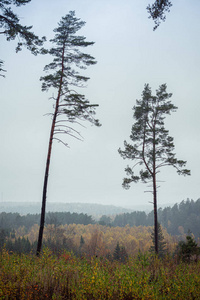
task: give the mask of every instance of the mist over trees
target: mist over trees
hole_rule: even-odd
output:
[[[39,224],[40,220],[40,214],[33,214],[21,215],[18,213],[9,213],[1,212],[0,215],[0,228],[5,229],[11,231],[20,227],[25,227],[26,231],[30,229],[33,225],[38,224]],[[64,212],[47,212],[46,215],[46,224],[53,224],[57,226],[68,224],[84,224],[82,225],[94,224],[94,221],[92,217],[86,214],[80,213],[81,214],[76,213]]]
[[[151,212],[147,213],[143,211],[135,211],[127,213],[123,213],[123,212],[116,214],[115,207],[113,211],[109,210],[110,216],[102,215],[97,222],[93,217],[85,213],[55,212],[46,212],[46,225],[52,225],[59,226],[67,224],[81,224],[86,225],[99,223],[104,226],[113,227],[125,227],[128,225],[132,227],[147,226],[153,226],[154,222],[154,216],[153,209]],[[191,231],[194,235],[196,239],[200,238],[200,231],[199,227],[200,217],[200,198],[196,201],[187,199],[187,200],[169,207],[161,208],[158,209],[158,218],[160,223],[163,228],[166,228],[168,233],[174,236],[184,235]],[[20,227],[24,227],[26,233],[29,229],[36,224],[38,225],[40,220],[40,214],[33,214],[21,215],[18,213],[10,213],[0,212],[0,229],[4,230],[4,234],[9,234]]]
[[[128,214],[122,214],[108,217],[102,216],[99,222],[95,222],[91,217],[83,214],[71,214],[68,212],[47,213],[46,218],[46,223],[44,231],[44,235],[43,248],[47,247],[54,253],[59,255],[63,251],[71,251],[77,256],[83,256],[92,257],[97,255],[118,261],[125,262],[129,256],[137,255],[139,250],[141,254],[147,251],[154,252],[155,246],[153,228],[153,211],[149,213],[141,212],[136,211]],[[197,254],[196,250],[199,250],[197,243],[200,239],[199,223],[200,215],[200,199],[194,201],[189,199],[173,206],[158,210],[159,220],[161,220],[161,225],[159,225],[159,235],[158,242],[160,258],[164,257],[166,253],[174,253],[184,259],[188,257],[192,260],[192,253]],[[39,225],[39,214],[22,216],[16,213],[0,213],[0,251],[5,248],[9,251],[17,253],[35,253],[37,245],[37,240]],[[164,222],[168,224],[167,228],[163,226]],[[191,232],[191,228],[194,228],[194,232]]]
[[[158,219],[160,224],[165,228],[166,228],[168,233],[172,235],[176,235],[187,234],[189,230],[193,233],[196,239],[200,238],[200,231],[199,227],[200,217],[200,198],[196,201],[187,199],[186,201],[182,201],[180,204],[176,204],[172,207],[158,208]],[[135,212],[122,214],[116,216],[112,223],[112,226],[118,226],[123,227],[127,225],[134,226],[153,226],[154,218],[154,212],[147,213],[138,211]]]

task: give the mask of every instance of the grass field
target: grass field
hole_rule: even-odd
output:
[[[6,251],[3,251],[0,256],[0,299],[38,300],[49,299],[75,299],[79,300],[90,299],[111,299],[115,300],[122,299],[183,299],[200,299],[200,263],[182,264],[177,264],[171,258],[161,261],[146,254],[140,254],[140,256],[130,259],[124,264],[116,261],[112,262],[105,259],[97,258],[88,259],[84,258],[78,258],[67,252],[63,252],[59,257],[54,255],[46,248],[40,257],[33,255],[22,255],[10,254]]]

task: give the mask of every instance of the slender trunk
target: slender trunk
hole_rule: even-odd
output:
[[[40,226],[38,239],[37,250],[36,254],[38,257],[41,251],[42,244],[43,234],[45,219],[46,202],[47,188],[49,172],[50,163],[52,147],[53,140],[53,136],[55,125],[56,117],[54,112],[54,117],[52,121],[51,131],[50,136],[48,150],[46,165],[44,180],[43,189],[42,204],[41,213]]]
[[[44,180],[43,191],[42,202],[41,213],[40,226],[38,240],[36,255],[39,256],[41,251],[43,236],[44,227],[45,219],[46,201],[47,191],[48,179],[49,175],[49,171],[51,156],[52,146],[53,142],[53,138],[56,121],[58,111],[59,103],[61,95],[63,79],[64,65],[64,52],[65,48],[63,45],[62,60],[62,70],[59,87],[58,94],[57,96],[55,109],[53,117],[50,135],[49,142],[47,158],[46,165]]]
[[[156,175],[154,172],[153,179],[153,197],[154,213],[154,231],[155,247],[155,253],[158,254],[158,227],[157,210],[157,196],[156,179]]]
[[[155,253],[158,254],[158,227],[157,210],[157,194],[156,177],[156,152],[155,135],[155,126],[154,124],[153,139],[153,196],[154,214],[154,230],[155,248]]]
[[[158,254],[158,229],[157,210],[157,196],[156,177],[156,143],[155,138],[156,140],[156,136],[155,127],[156,123],[155,121],[151,129],[153,130],[153,153],[152,157],[153,163],[153,170],[151,171],[146,161],[144,152],[145,148],[146,129],[148,118],[148,114],[146,114],[145,124],[144,129],[143,143],[143,147],[142,151],[143,161],[147,169],[152,176],[153,182],[153,196],[154,214],[154,230],[155,248],[155,253]]]

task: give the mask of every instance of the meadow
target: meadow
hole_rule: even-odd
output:
[[[200,262],[193,262],[189,264],[183,263],[179,263],[170,257],[160,260],[147,253],[143,254],[139,252],[136,256],[129,258],[126,263],[106,259],[99,257],[75,257],[72,252],[61,252],[60,255],[54,255],[47,247],[38,258],[33,254],[21,254],[9,253],[4,248],[0,255],[0,299],[18,300],[35,300],[52,299],[57,300],[66,299],[83,300],[96,299],[100,300],[107,299],[115,300],[122,299],[135,299],[140,300],[153,299],[200,299]]]

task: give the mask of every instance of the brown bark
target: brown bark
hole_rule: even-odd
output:
[[[48,150],[46,165],[44,180],[43,190],[42,203],[41,213],[40,226],[38,240],[36,255],[39,256],[40,254],[42,245],[43,235],[45,220],[46,200],[47,192],[48,179],[51,156],[52,146],[53,142],[53,138],[55,127],[58,110],[60,98],[61,98],[61,94],[63,81],[64,63],[64,58],[65,46],[63,46],[62,59],[62,69],[59,87],[54,114],[53,117],[50,135]]]
[[[157,211],[157,194],[156,177],[156,153],[155,136],[155,124],[154,122],[153,139],[153,196],[154,214],[154,229],[155,247],[155,253],[158,254],[158,228]]]
[[[153,177],[153,197],[154,213],[154,230],[155,246],[155,253],[158,254],[158,228],[157,211],[157,197],[156,180],[156,174],[154,174]]]

